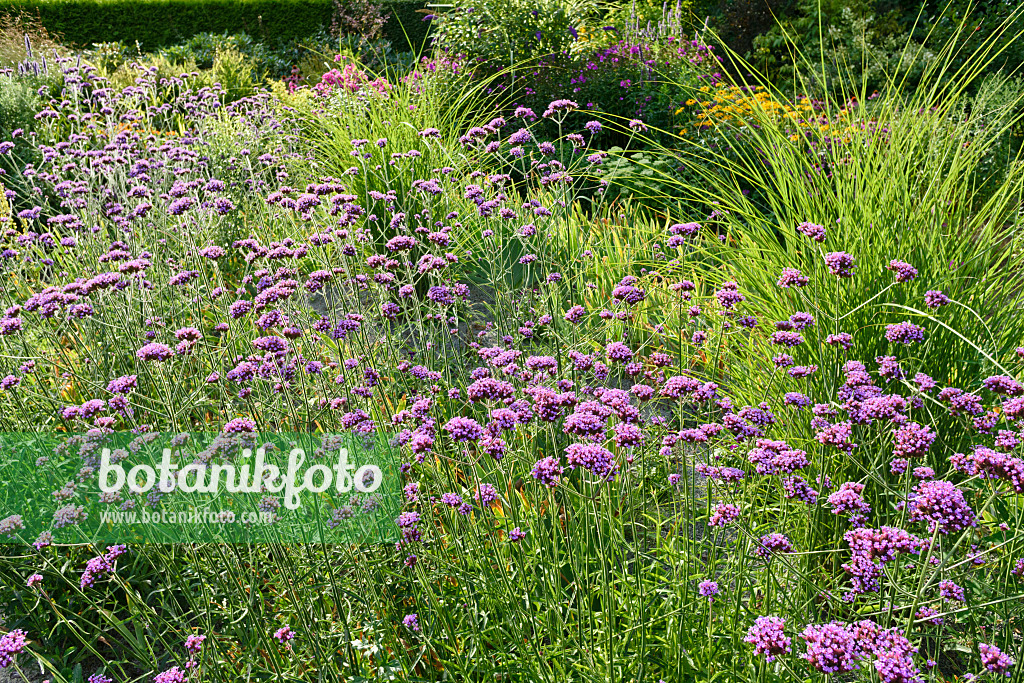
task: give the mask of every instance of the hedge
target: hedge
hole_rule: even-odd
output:
[[[93,43],[119,41],[132,45],[137,41],[145,51],[174,44],[201,32],[228,33],[245,32],[259,39],[271,42],[307,37],[330,25],[334,10],[333,0],[0,0],[0,13],[22,13],[37,18],[47,30],[59,36],[69,45],[84,47]],[[424,14],[416,11],[426,7],[426,0],[386,0],[382,3],[390,16],[383,33],[399,49],[404,49],[410,39],[417,48],[426,39],[429,22],[423,22]]]

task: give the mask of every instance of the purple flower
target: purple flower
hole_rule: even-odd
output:
[[[125,375],[110,381],[107,386],[107,391],[111,393],[125,395],[137,387],[137,375]]]
[[[846,350],[852,349],[853,341],[852,335],[845,333],[839,333],[837,334],[831,334],[827,336],[826,343],[833,346],[839,346]]]
[[[898,458],[905,458],[921,456],[925,455],[935,440],[936,434],[927,427],[914,422],[909,422],[894,430],[894,444],[893,455]]]
[[[201,651],[203,643],[206,639],[206,635],[189,635],[185,643],[185,647],[186,651],[192,654],[199,654]]]
[[[876,529],[861,527],[848,532],[844,536],[851,549],[851,561],[842,568],[850,574],[854,594],[879,590],[878,579],[881,575],[884,565],[894,560],[898,553],[918,553],[925,542],[902,529],[887,527]]]
[[[925,295],[925,303],[929,308],[936,309],[947,304],[951,301],[943,292],[936,290],[928,290]]]
[[[1006,375],[996,375],[986,378],[983,382],[983,386],[994,393],[1009,396],[1019,396],[1024,395],[1024,386],[1014,378]]]
[[[784,330],[779,330],[771,334],[769,341],[773,344],[788,347],[796,347],[804,342],[803,336],[796,332]]]
[[[764,655],[768,663],[772,662],[779,656],[791,652],[791,639],[784,632],[785,619],[772,616],[764,616],[757,618],[752,626],[748,630],[743,641],[755,646],[755,655]]]
[[[522,531],[520,527],[516,527],[509,531],[509,542],[517,543],[526,537],[526,532]]]
[[[710,603],[714,601],[714,597],[720,592],[719,584],[717,582],[709,580],[704,580],[698,586],[698,591],[701,596],[707,597]]]
[[[498,493],[495,487],[486,483],[481,483],[474,495],[474,499],[484,506],[489,506],[499,499]]]
[[[285,625],[274,632],[273,637],[279,641],[283,645],[295,638],[295,633],[291,630],[290,626]]]
[[[574,305],[564,314],[564,319],[569,322],[575,324],[579,323],[583,318],[585,314],[585,309],[579,305]]]
[[[710,526],[723,527],[735,522],[739,517],[741,513],[740,508],[736,505],[728,503],[717,504],[713,509],[713,513],[708,523]]]
[[[411,630],[411,631],[418,632],[420,631],[420,627],[417,613],[407,614],[403,619],[403,625]]]
[[[27,643],[27,633],[20,629],[15,629],[0,637],[0,669],[5,668],[12,663],[14,657],[24,651]]]
[[[997,646],[983,643],[979,643],[978,648],[981,658],[982,665],[990,672],[997,674],[1003,674],[1008,677],[1010,676],[1010,669],[1014,664],[1013,660],[1005,654],[1001,652]]]
[[[560,99],[550,102],[547,108],[541,115],[545,118],[549,118],[559,112],[570,112],[579,108],[579,105],[574,101],[566,99]]]
[[[136,356],[141,360],[162,362],[173,356],[173,351],[166,345],[159,343],[149,343],[142,347],[136,352]]]
[[[939,532],[944,535],[976,526],[975,516],[961,491],[951,482],[939,480],[922,482],[911,495],[908,504],[911,521],[928,521],[930,530]]]
[[[811,399],[803,394],[795,392],[787,392],[784,397],[784,404],[798,408],[803,408],[809,406],[811,403]]]
[[[582,467],[603,479],[614,479],[618,467],[611,452],[596,444],[570,444],[566,450],[566,460],[571,468]]]
[[[793,551],[793,547],[791,542],[785,534],[777,533],[770,533],[760,538],[758,542],[758,546],[755,550],[755,554],[759,557],[765,560],[769,559],[773,553],[789,553]]]
[[[453,440],[457,442],[467,442],[479,440],[483,434],[483,429],[478,422],[470,418],[458,417],[453,417],[444,426],[445,431],[449,433]]]
[[[246,418],[235,418],[225,424],[221,431],[225,434],[246,433],[254,432],[256,426],[253,420]]]
[[[633,351],[629,349],[626,345],[621,342],[613,342],[607,345],[606,350],[607,357],[613,361],[626,362],[633,358]]]
[[[802,275],[799,270],[792,268],[784,268],[777,284],[780,288],[802,287],[808,284],[809,278]]]
[[[802,222],[797,227],[797,231],[809,237],[815,241],[820,243],[825,241],[826,236],[826,232],[823,226],[807,222]]]
[[[800,656],[809,662],[818,672],[829,673],[849,672],[857,668],[856,660],[862,656],[861,649],[853,632],[847,625],[836,622],[819,625],[808,625],[800,636],[806,641],[807,651]]]
[[[964,589],[952,581],[948,580],[942,580],[939,584],[940,596],[945,599],[962,602],[966,602]]]
[[[556,458],[550,457],[546,457],[536,462],[531,472],[532,477],[551,489],[558,484],[563,471],[563,469]]]
[[[886,339],[891,343],[911,344],[911,343],[924,341],[923,328],[906,321],[900,323],[887,325],[885,335]]]
[[[721,289],[715,292],[715,296],[722,308],[726,310],[731,310],[739,303],[745,300],[745,297],[739,293],[737,283],[729,281],[723,284]]]
[[[865,485],[857,482],[844,482],[838,490],[828,496],[828,503],[833,507],[832,514],[849,514],[853,516],[861,516],[870,514],[872,507],[863,499],[862,495]]]
[[[174,666],[169,669],[158,674],[153,679],[154,683],[185,683],[187,679],[187,674],[177,666]]]
[[[830,445],[850,453],[856,446],[852,441],[852,423],[848,422],[843,422],[827,426],[816,434],[816,439],[824,445]]]
[[[825,255],[825,261],[828,268],[831,273],[839,277],[852,277],[854,265],[854,260],[852,256],[845,252],[832,252]]]
[[[888,263],[887,269],[895,273],[897,282],[905,282],[914,280],[918,274],[918,270],[909,264],[905,262],[894,259]]]
[[[194,200],[190,197],[183,197],[170,203],[167,210],[170,215],[177,216],[182,214],[194,205]]]

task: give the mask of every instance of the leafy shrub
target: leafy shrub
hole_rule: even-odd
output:
[[[332,33],[343,36],[350,35],[358,36],[362,40],[371,40],[376,39],[389,18],[383,13],[384,7],[369,0],[335,0],[335,11],[332,23]]]
[[[626,41],[617,42],[594,53],[584,53],[561,69],[537,70],[535,83],[530,88],[536,95],[528,100],[536,102],[568,95],[582,104],[587,110],[602,114],[605,119],[618,123],[620,129],[630,119],[639,119],[656,131],[671,132],[675,112],[684,101],[694,96],[702,86],[716,84],[721,76],[713,46],[670,37],[642,39],[634,43]]]
[[[694,0],[678,0],[674,3],[657,2],[657,0],[640,0],[639,2],[621,3],[610,6],[605,13],[601,23],[615,28],[615,31],[607,31],[595,32],[595,36],[605,36],[614,35],[616,40],[622,38],[624,33],[634,37],[649,30],[656,31],[661,23],[679,23],[690,29],[700,25],[704,17],[697,17],[692,13],[696,8]]]
[[[307,38],[330,26],[335,10],[333,0],[144,0],[140,2],[128,0],[62,0],[56,3],[45,0],[10,0],[0,12],[4,15],[20,12],[37,18],[47,30],[60,35],[68,44],[81,46],[110,41],[120,41],[133,45],[137,42],[145,51],[175,44],[201,33],[247,33],[269,43]],[[393,0],[384,6],[390,17],[384,28],[385,36],[398,45],[408,45],[406,34],[417,48],[425,42],[429,26],[418,12],[424,5],[421,0]]]
[[[165,79],[181,87],[197,90],[219,84],[222,88],[221,94],[230,102],[253,94],[259,81],[253,65],[238,50],[218,50],[210,69],[200,69],[192,58],[184,58],[179,55],[174,58],[161,55],[150,55],[122,64],[109,74],[110,80],[115,87],[124,88],[135,82],[142,72],[152,68],[158,79]],[[157,102],[163,97],[162,93],[156,92]]]
[[[544,0],[540,3],[521,0],[485,0],[471,4],[457,4],[438,15],[434,21],[436,46],[451,55],[463,56],[472,63],[485,65],[492,70],[500,70],[507,67],[514,73],[517,68],[536,64],[539,59],[558,60],[570,52],[578,37],[578,29],[595,18],[598,6],[590,0]]]
[[[607,150],[609,158],[603,165],[601,178],[608,185],[605,194],[610,202],[620,198],[628,198],[636,202],[641,206],[653,206],[665,211],[673,206],[664,199],[670,195],[671,182],[667,180],[673,177],[673,168],[665,158],[655,157],[645,152],[626,153],[622,148],[613,146]]]
[[[1019,72],[1024,65],[1024,55],[1019,40],[1024,31],[1024,15],[1008,3],[968,0],[955,2],[893,3],[883,0],[864,0],[848,3],[801,0],[784,15],[784,19],[753,39],[753,47],[748,56],[751,62],[783,89],[795,87],[806,90],[811,82],[817,93],[835,95],[865,84],[868,93],[894,82],[911,89],[921,80],[942,49],[953,57],[944,61],[950,67],[947,76],[952,77],[982,45],[991,44],[990,61],[982,67],[990,74],[1002,70],[1011,75]],[[795,51],[803,56],[796,60],[789,59]]]
[[[81,52],[85,59],[105,73],[110,73],[129,61],[142,56],[139,49],[121,41],[94,43],[90,48]]]

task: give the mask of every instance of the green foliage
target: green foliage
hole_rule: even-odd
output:
[[[829,89],[832,95],[844,88],[837,80],[866,84],[868,92],[881,88],[891,79],[908,87],[916,85],[937,57],[937,49],[944,47],[953,55],[948,61],[952,74],[983,44],[991,42],[994,48],[988,71],[1018,72],[1024,64],[1024,55],[1019,38],[1024,26],[1021,13],[1014,14],[1011,3],[995,1],[958,0],[954,2],[898,3],[887,0],[859,0],[855,2],[819,2],[815,0],[801,0],[780,18],[779,22],[755,38],[747,59],[771,80],[784,89],[810,82],[819,93]],[[792,59],[799,52],[804,58]]]
[[[822,343],[826,334],[851,333],[859,358],[868,359],[890,355],[894,350],[882,334],[885,324],[909,319],[917,323],[930,322],[928,343],[914,349],[914,363],[931,368],[939,384],[974,388],[1010,357],[1024,335],[1024,317],[1017,312],[1022,306],[1020,279],[1022,249],[1019,207],[1024,185],[1024,165],[1011,133],[1020,124],[1024,91],[1004,77],[984,80],[972,98],[965,92],[977,73],[969,70],[948,88],[934,89],[931,85],[942,78],[949,53],[941,53],[919,86],[904,98],[882,99],[872,107],[847,110],[840,125],[835,105],[823,103],[822,119],[830,122],[829,127],[807,127],[794,136],[794,127],[754,107],[744,128],[722,123],[667,155],[697,174],[698,182],[677,183],[667,195],[692,205],[702,204],[719,230],[729,235],[716,279],[752,283],[753,310],[765,324],[784,319],[787,306],[802,305],[820,321],[811,337],[808,362],[823,368],[836,368],[837,350]],[[778,297],[776,282],[784,267],[796,267],[818,285],[818,296],[807,300],[795,289],[791,297]],[[823,269],[823,254],[834,251],[851,252],[857,264],[852,278],[840,280],[831,293],[824,283],[837,280]],[[909,262],[921,272],[916,280],[895,286],[887,267],[891,258]],[[803,221],[824,225],[830,237],[820,248],[795,231]],[[737,373],[732,380],[751,399],[766,392],[764,384],[747,373]],[[955,303],[935,313],[924,306],[925,289],[943,290]],[[837,381],[835,374],[822,373],[802,385],[822,394]],[[796,106],[775,90],[775,100]],[[783,384],[784,390],[796,390],[796,383]],[[973,64],[983,64],[983,52]]]
[[[337,53],[359,64],[371,73],[399,77],[404,76],[414,69],[418,60],[418,56],[416,52],[398,49],[401,45],[396,46],[386,39],[380,40],[366,41],[359,37],[350,35],[340,37]]]
[[[488,64],[491,68],[510,67],[514,69],[523,64],[533,64],[540,58],[557,61],[570,52],[575,43],[580,28],[598,15],[598,7],[594,0],[544,0],[537,2],[526,0],[484,0],[478,3],[453,5],[435,20],[437,45],[451,54],[464,55],[471,60]]]
[[[26,59],[26,37],[36,55],[45,54],[49,58],[57,50],[62,54],[67,51],[54,37],[31,16],[23,12],[0,8],[0,68],[10,67],[21,62]]]
[[[37,76],[8,77],[0,75],[0,141],[13,141],[14,147],[9,154],[0,154],[0,186],[18,191],[19,197],[27,197],[27,182],[21,172],[26,164],[36,162],[40,156],[27,137],[39,129],[35,114],[43,107],[44,99],[41,94],[58,93],[61,82],[56,69],[52,69],[47,73]],[[25,135],[12,139],[12,132],[18,129],[24,131]],[[16,209],[30,208],[16,203]]]
[[[99,397],[118,429],[218,429],[232,417],[332,434],[360,410],[408,452],[406,509],[421,516],[416,538],[402,545],[134,545],[88,587],[82,571],[104,548],[78,544],[66,526],[51,547],[0,546],[0,604],[5,628],[25,628],[31,641],[17,665],[45,663],[50,681],[79,683],[98,670],[121,681],[144,680],[189,660],[185,637],[206,635],[189,677],[210,681],[447,681],[529,683],[878,681],[882,660],[863,654],[857,670],[835,676],[812,670],[798,635],[807,624],[868,619],[902,632],[919,651],[911,661],[932,683],[980,670],[977,643],[994,643],[1020,662],[1021,588],[1009,572],[1024,550],[1024,512],[1008,481],[965,475],[949,467],[949,455],[995,439],[910,382],[878,376],[874,359],[893,354],[910,380],[919,369],[946,385],[977,392],[1007,428],[1008,399],[978,388],[987,375],[1022,373],[1024,236],[1024,164],[1015,142],[1024,92],[1013,78],[983,78],[985,55],[974,55],[951,85],[943,70],[961,57],[947,49],[923,64],[915,89],[896,91],[907,70],[891,60],[854,73],[835,70],[842,96],[807,105],[772,87],[763,103],[659,146],[656,131],[637,132],[599,164],[610,131],[583,132],[591,111],[554,114],[555,147],[545,152],[537,121],[493,119],[476,139],[460,135],[494,117],[493,78],[467,74],[441,58],[389,87],[291,92],[275,81],[271,99],[200,111],[188,91],[218,81],[238,95],[254,81],[250,42],[210,35],[142,59],[128,43],[99,46],[92,59],[109,72],[112,90],[135,84],[134,58],[155,69],[140,88],[157,108],[129,97],[89,119],[68,105],[52,120],[31,117],[64,82],[0,78],[0,127],[34,126],[54,139],[19,141],[15,153],[77,134],[68,154],[28,181],[45,189],[66,178],[80,199],[58,209],[83,219],[73,247],[4,233],[7,306],[15,305],[24,329],[1,337],[3,371],[21,382],[0,392],[6,428],[94,427],[93,416],[59,418],[63,409]],[[978,525],[940,534],[909,515],[921,480],[890,469],[897,416],[927,422],[941,436],[916,462],[960,487]],[[877,591],[851,595],[849,525],[826,498],[846,481],[864,483],[870,527],[896,526],[932,542],[879,568]],[[850,425],[857,448],[838,449],[817,439],[810,412],[782,403],[785,392],[799,391],[834,415],[853,414],[843,364],[853,359],[871,368],[857,385],[908,398],[896,417]],[[232,302],[264,293],[295,328],[294,364],[242,382],[220,377],[276,328],[231,312]],[[484,374],[508,383],[528,417],[472,442],[455,442],[445,424],[453,416],[493,422],[506,401],[473,398],[466,385]],[[815,503],[786,497],[782,472],[761,473],[771,442],[761,448],[752,431],[807,457],[796,469],[820,493]],[[814,315],[792,354],[811,376],[799,379],[774,365],[773,325],[800,310]],[[146,257],[145,285],[86,292],[85,279],[121,267],[114,239]],[[769,664],[743,639],[756,616],[781,616],[793,649]],[[406,59],[381,44],[346,37],[339,47],[345,56],[402,68]],[[653,75],[641,93],[672,102],[692,89],[691,72]],[[147,173],[133,175],[107,148],[127,109],[143,117],[114,153],[153,161]],[[568,460],[567,444],[606,445],[616,476],[598,475],[593,462]],[[469,281],[487,290],[479,297],[443,305],[422,290]],[[923,341],[899,346],[884,339],[885,325],[904,319],[922,326]],[[141,361],[136,350],[153,339],[183,348],[162,363]],[[115,411],[110,378],[135,374],[129,411]],[[838,279],[823,264],[826,251],[853,254],[853,277]],[[530,472],[546,456],[567,466],[549,488]],[[609,110],[615,79],[623,67],[595,83],[596,105]],[[713,526],[711,509],[724,501],[738,505],[735,523]],[[897,283],[887,265],[896,257],[917,267],[917,278]],[[759,538],[785,532],[793,552],[766,553]],[[567,416],[574,404],[597,425],[572,435]],[[45,214],[24,222],[34,232],[71,230]],[[853,107],[875,78],[893,95]],[[194,205],[181,216],[169,210],[178,181]],[[782,268],[800,268],[806,287],[778,287]],[[936,311],[922,304],[927,290],[942,289],[953,301]],[[943,578],[965,587],[965,603],[938,595]],[[826,227],[821,245],[795,230],[803,220]],[[120,213],[148,200],[150,212],[123,227]],[[415,429],[433,445],[417,454],[405,440]],[[401,233],[416,245],[398,253],[383,243]],[[853,335],[849,352],[825,340],[838,331]],[[247,236],[278,254],[231,246]],[[88,316],[70,316],[60,307],[89,301]],[[297,636],[285,646],[272,633],[287,624]],[[494,486],[494,505],[480,500],[481,482]],[[697,588],[711,579],[720,582],[713,600]],[[226,247],[221,259],[200,255],[209,244]],[[332,65],[309,48],[309,69]],[[100,96],[84,95],[80,107],[102,107]],[[212,209],[215,198],[233,201],[225,215]],[[628,345],[628,361],[611,353],[620,340]],[[780,116],[780,101],[808,116]],[[437,500],[460,495],[467,511]],[[542,404],[545,386],[566,394]],[[56,312],[27,305],[46,296]],[[19,187],[20,201],[35,201],[31,187]],[[500,459],[484,450],[501,437]],[[80,471],[82,496],[94,470]]]
[[[120,41],[130,45],[139,44],[144,51],[171,45],[201,33],[247,33],[269,43],[307,38],[330,26],[336,8],[331,0],[12,0],[0,9],[0,14],[23,12],[38,19],[47,30],[61,34],[68,44],[83,46],[95,43]],[[425,5],[421,0],[392,0],[384,5],[390,15],[383,34],[397,44],[406,44],[406,33],[416,45],[422,44],[427,35],[427,26],[417,11]]]
[[[618,32],[601,32],[607,39],[629,29],[644,31],[649,27],[654,28],[663,20],[667,10],[679,18],[688,29],[700,26],[705,18],[696,14],[700,9],[696,0],[682,0],[666,3],[655,0],[634,0],[630,2],[613,3],[606,11],[601,22],[603,26],[615,26]]]
[[[226,101],[233,101],[253,94],[261,80],[254,64],[240,51],[230,48],[217,51],[208,67],[203,69],[193,58],[182,53],[147,55],[121,63],[108,74],[114,87],[123,88],[132,84],[143,69],[155,68],[159,79],[179,79],[184,74],[190,74],[187,78],[187,86],[196,90],[218,83],[224,88]],[[106,60],[107,64],[115,63],[114,60]],[[164,95],[171,96],[171,92]]]
[[[106,73],[110,73],[131,60],[142,56],[138,48],[121,41],[94,43],[91,48],[82,52],[87,61]]]
[[[647,152],[636,152],[626,155],[621,147],[612,147],[607,150],[611,158],[604,163],[602,179],[609,184],[605,192],[607,198],[611,201],[621,198],[629,198],[639,203],[639,208],[650,207],[667,208],[670,204],[664,200],[670,195],[668,179],[673,176],[673,170],[669,161],[662,157],[655,157]]]

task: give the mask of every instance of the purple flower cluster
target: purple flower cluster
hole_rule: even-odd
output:
[[[924,334],[922,328],[907,321],[904,321],[896,324],[891,324],[886,327],[885,337],[889,342],[894,343],[908,344],[924,341]]]
[[[944,535],[976,526],[976,519],[961,490],[951,482],[939,480],[922,482],[911,495],[908,504],[911,522],[928,521],[930,531],[937,531]]]
[[[852,277],[854,267],[854,260],[852,256],[845,252],[832,252],[825,255],[824,259],[829,272],[836,276],[845,278]]]
[[[792,640],[784,633],[785,619],[772,616],[756,617],[754,624],[747,631],[744,641],[754,646],[756,655],[764,656],[767,662],[771,663],[779,656],[790,653]]]
[[[780,533],[776,532],[762,536],[759,540],[755,549],[755,554],[759,557],[765,560],[770,559],[773,554],[789,553],[793,552],[793,547],[791,542],[788,537]]]
[[[14,657],[23,652],[27,644],[27,633],[23,630],[19,629],[15,629],[0,636],[0,669],[6,668],[14,661]]]

